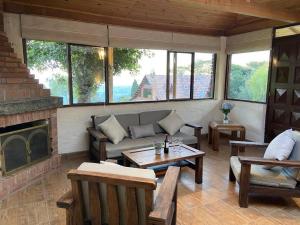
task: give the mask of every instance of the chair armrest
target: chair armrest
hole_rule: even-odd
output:
[[[168,169],[164,179],[159,189],[159,191],[155,202],[153,211],[150,213],[149,217],[149,221],[154,222],[150,224],[156,224],[155,222],[159,222],[157,224],[170,224],[172,221],[173,216],[175,209],[176,205],[175,207],[176,201],[174,204],[174,199],[176,199],[177,191],[177,185],[180,172],[180,168],[178,167],[172,167],[172,166],[168,168]]]
[[[74,200],[72,195],[72,191],[71,190],[65,193],[65,194],[61,196],[57,202],[57,207],[62,208],[68,209],[72,207],[74,203]]]
[[[92,127],[88,127],[90,128],[87,128],[87,130],[89,133],[91,135],[98,140],[104,142],[108,141],[108,138],[101,132]]]
[[[229,142],[232,147],[260,147],[264,148],[262,147],[266,147],[270,144],[268,143],[264,143],[254,142],[240,141],[236,141],[230,140]]]
[[[300,161],[282,160],[284,161],[266,159],[257,157],[239,157],[239,162],[240,160],[241,164],[250,164],[261,165],[276,166],[287,167],[300,168]]]
[[[204,128],[200,125],[195,123],[186,123],[185,126],[190,127],[196,129],[201,129]]]

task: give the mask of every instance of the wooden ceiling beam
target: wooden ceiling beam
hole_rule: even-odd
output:
[[[174,0],[180,2],[182,4],[187,3],[191,3],[202,7],[208,9],[212,10],[238,14],[256,17],[261,18],[290,23],[300,22],[300,14],[290,10],[273,8],[271,4],[261,4],[255,3],[250,0],[183,0],[185,1],[179,0]]]
[[[288,23],[278,21],[274,21],[265,19],[259,19],[261,20],[254,21],[250,23],[243,24],[237,25],[225,31],[225,35],[228,36],[254,31],[268,28],[272,28],[278,26],[286,25]]]
[[[182,32],[183,33],[197,34],[215,36],[220,36],[224,35],[224,30],[216,29],[212,28],[208,28],[189,26],[154,22],[138,20],[128,18],[112,16],[91,13],[74,10],[57,8],[29,4],[18,2],[8,1],[4,1],[4,11],[6,12],[22,14],[27,14],[58,18],[85,22],[92,23],[103,24],[116,25],[149,29],[164,31]]]

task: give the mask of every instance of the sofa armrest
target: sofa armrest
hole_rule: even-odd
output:
[[[191,123],[186,123],[185,126],[196,129],[202,129],[203,127],[201,125],[194,123],[189,122]]]
[[[171,224],[174,218],[176,221],[176,216],[177,194],[177,185],[180,172],[180,168],[178,167],[171,167],[173,166],[169,167],[162,183],[159,189],[159,191],[155,202],[153,211],[150,214],[148,220],[149,224]]]
[[[277,160],[273,160],[256,157],[239,157],[239,162],[240,160],[241,164],[248,164],[253,165],[251,164],[259,165],[276,166],[287,167],[300,168],[300,161],[284,160],[281,161]]]
[[[104,142],[108,141],[108,138],[101,132],[92,127],[88,127],[90,128],[87,128],[88,133],[98,140]]]

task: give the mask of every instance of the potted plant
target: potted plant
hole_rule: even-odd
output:
[[[223,122],[224,124],[228,124],[229,122],[228,114],[229,114],[232,109],[233,109],[234,105],[228,102],[224,102],[221,106],[220,110],[221,110],[224,116]]]

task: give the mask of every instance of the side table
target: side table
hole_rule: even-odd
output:
[[[220,136],[219,132],[222,131],[231,131],[232,139],[236,140],[245,141],[246,130],[244,126],[240,124],[236,123],[230,121],[228,124],[224,124],[223,121],[212,121],[209,123],[208,130],[208,140],[209,144],[212,144],[212,147],[214,151],[218,151],[219,145],[219,136]],[[238,150],[242,152],[243,152],[245,148],[243,147],[242,147]],[[239,131],[239,135],[238,137],[238,133]]]

